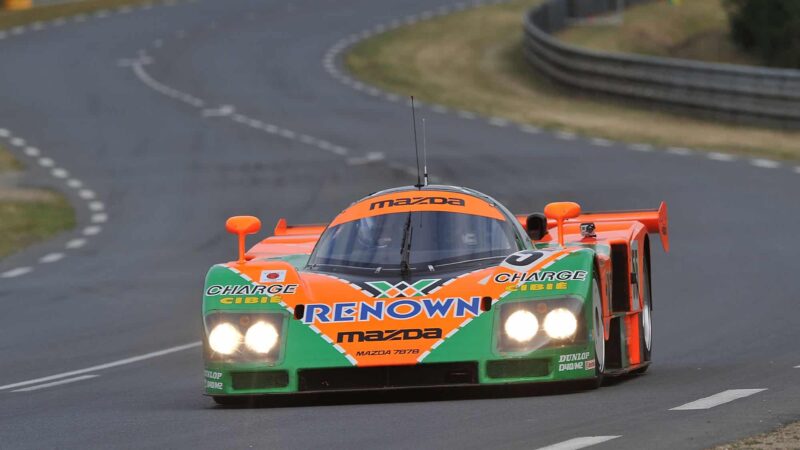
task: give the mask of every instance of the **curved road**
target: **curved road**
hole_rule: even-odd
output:
[[[583,437],[607,436],[596,448],[701,448],[765,430],[800,416],[800,365],[796,252],[798,172],[784,165],[676,150],[669,152],[525,129],[500,121],[421,109],[428,119],[430,170],[442,181],[473,187],[501,199],[518,212],[541,210],[548,200],[573,199],[589,210],[649,208],[666,199],[671,211],[672,253],[654,252],[655,363],[646,375],[623,380],[595,391],[565,393],[539,389],[529,391],[379,394],[283,402],[256,409],[221,409],[201,395],[202,373],[199,311],[202,279],[209,264],[234,257],[235,242],[221,227],[228,215],[253,212],[269,225],[282,216],[296,223],[326,221],[357,197],[390,186],[412,183],[408,168],[413,166],[407,106],[342,76],[338,52],[353,34],[412,15],[453,3],[444,0],[372,1],[368,0],[222,1],[203,0],[113,10],[0,34],[0,139],[30,165],[30,182],[66,191],[78,209],[80,228],[0,262],[0,448],[339,448],[398,447],[535,448]],[[741,398],[702,410],[670,410],[696,400],[738,388]]]

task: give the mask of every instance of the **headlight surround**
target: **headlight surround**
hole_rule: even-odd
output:
[[[575,344],[586,340],[588,335],[583,314],[584,303],[581,297],[574,296],[519,300],[501,304],[496,317],[495,351],[501,354],[512,353],[512,354],[527,353],[542,348],[549,348]],[[534,330],[533,320],[537,322]]]
[[[277,363],[282,355],[282,348],[286,338],[286,314],[278,312],[272,313],[253,313],[213,312],[205,316],[204,321],[206,333],[206,358],[210,360],[230,362],[254,362]]]

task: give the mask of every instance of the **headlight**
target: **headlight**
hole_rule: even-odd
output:
[[[529,341],[535,336],[538,331],[539,326],[538,321],[535,315],[529,311],[525,310],[518,310],[510,315],[506,321],[504,326],[505,332],[509,337],[518,342],[525,342]]]
[[[548,313],[544,320],[543,327],[548,336],[554,339],[565,339],[574,335],[577,329],[577,320],[574,314],[565,308],[558,308]]]
[[[252,352],[265,354],[269,353],[278,341],[279,334],[273,325],[262,321],[259,321],[250,327],[245,334],[245,344]]]
[[[208,343],[213,351],[225,355],[229,355],[234,353],[239,347],[241,343],[242,337],[238,329],[229,323],[223,322],[214,327],[208,337]]]

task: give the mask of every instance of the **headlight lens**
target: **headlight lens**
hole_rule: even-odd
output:
[[[279,337],[278,332],[273,325],[262,321],[260,321],[250,326],[245,335],[245,344],[252,352],[264,354],[269,353],[277,343]]]
[[[511,314],[510,314],[505,323],[504,328],[507,335],[512,339],[518,342],[525,342],[529,341],[535,336],[538,331],[539,326],[538,321],[535,315],[529,311],[525,310],[518,310]]]
[[[548,336],[554,339],[565,339],[574,335],[577,330],[577,319],[573,313],[564,308],[558,308],[548,313],[544,320],[543,327]]]
[[[208,343],[212,350],[220,354],[227,355],[233,354],[240,346],[242,339],[240,332],[232,324],[223,322],[214,327],[208,336]]]

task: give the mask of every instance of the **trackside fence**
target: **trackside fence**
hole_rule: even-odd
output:
[[[561,84],[585,90],[651,102],[666,107],[689,109],[722,119],[761,124],[765,123],[790,128],[800,128],[800,70],[764,68],[700,62],[677,59],[611,53],[591,50],[570,45],[555,39],[552,34],[568,26],[572,21],[614,11],[616,7],[616,0],[548,0],[527,12],[524,22],[524,51],[526,59],[541,73]],[[628,5],[647,2],[653,0],[627,0]]]

